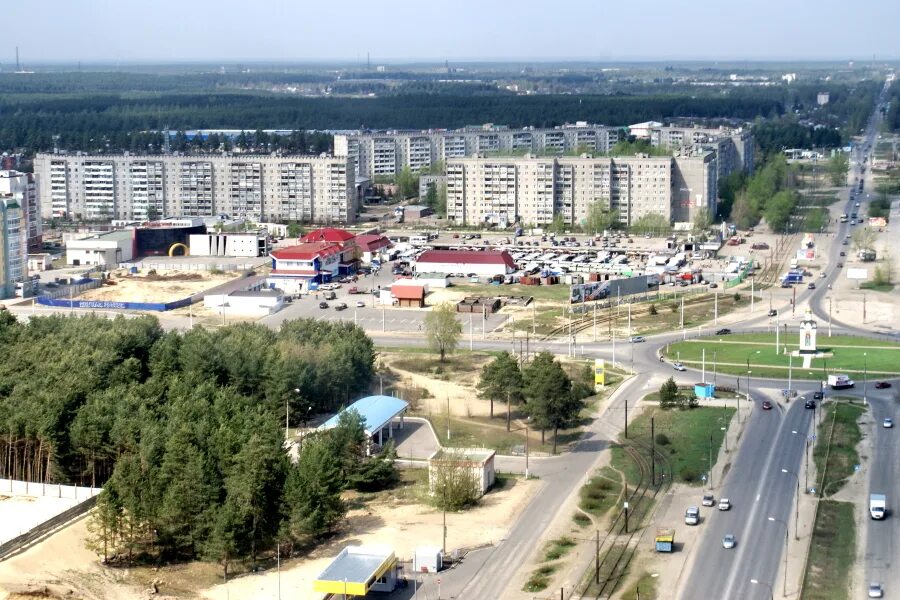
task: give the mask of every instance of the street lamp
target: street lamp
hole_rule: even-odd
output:
[[[867,404],[867,354],[868,353],[864,352],[864,382],[863,395],[864,405]]]
[[[748,401],[750,400],[750,376],[752,372],[750,368],[750,358],[754,353],[759,355],[760,351],[758,350],[749,352],[746,359],[747,371],[747,389],[746,393]],[[740,415],[739,396],[738,397],[738,406],[739,420],[741,419]]]
[[[749,581],[753,584],[758,585],[763,585],[767,587],[769,589],[770,593],[770,599],[774,599],[774,593],[771,585],[765,582],[756,579],[752,579]]]
[[[798,474],[783,467],[781,470],[782,473],[789,474],[795,477],[796,483],[795,510],[795,539],[799,541],[799,533],[798,529],[799,525],[799,497],[800,493],[799,478]]]
[[[767,519],[772,522],[777,522],[785,526],[784,563],[783,590],[783,595],[787,597],[787,578],[788,574],[787,569],[788,543],[788,524],[784,521],[771,516],[767,517]]]

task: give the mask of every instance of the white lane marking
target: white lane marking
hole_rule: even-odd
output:
[[[757,494],[756,499],[756,500],[754,501],[759,502],[761,495],[759,494]]]

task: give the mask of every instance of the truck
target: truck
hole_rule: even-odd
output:
[[[869,510],[871,518],[875,520],[882,520],[886,515],[887,510],[886,497],[884,494],[870,494]]]
[[[661,528],[656,530],[655,543],[655,548],[657,552],[674,552],[674,540],[675,530],[668,528]]]
[[[853,388],[856,383],[846,375],[840,374],[836,374],[834,375],[828,375],[827,383],[832,390]]]
[[[792,270],[782,276],[782,285],[786,284],[788,285],[796,283],[803,283],[803,275],[802,271]]]

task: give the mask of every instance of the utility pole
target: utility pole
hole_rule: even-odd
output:
[[[470,340],[469,348],[471,352],[473,349],[473,335],[474,337],[473,328],[473,316],[471,312],[470,314],[469,325],[470,331],[469,342]]]
[[[708,473],[709,487],[711,491],[713,489],[712,476],[712,441],[713,439],[712,432],[710,432],[709,437],[709,466]]]
[[[595,540],[595,583],[599,584],[600,572],[600,541],[599,530],[597,530]]]
[[[448,442],[451,438],[450,421],[450,409],[449,394],[446,395],[447,405],[447,438]]]
[[[627,440],[628,436],[628,406],[627,395],[624,400],[624,436]]]
[[[627,534],[628,532],[628,514],[629,504],[627,500],[628,494],[627,481],[624,486],[624,493],[625,501],[623,502],[624,514],[624,533]]]
[[[829,309],[828,332],[829,339],[832,335],[832,298],[830,295],[828,299],[829,301]]]
[[[525,428],[525,445],[524,443],[525,451],[525,479],[528,480],[529,478],[529,450],[528,443],[529,439],[528,430],[528,426],[526,423]]]
[[[792,353],[789,353],[789,370],[788,387],[789,393],[792,389]]]
[[[655,478],[655,433],[654,435],[655,425],[654,419],[655,418],[651,417],[651,457],[650,455],[651,463],[651,482],[654,487],[656,485]]]

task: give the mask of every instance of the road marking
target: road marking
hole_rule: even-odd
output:
[[[756,499],[756,500],[754,501],[759,502],[761,495],[759,494],[757,494]]]

